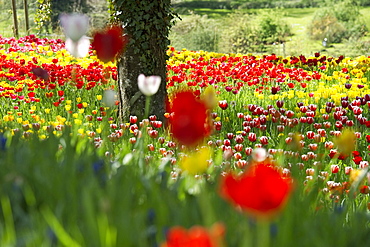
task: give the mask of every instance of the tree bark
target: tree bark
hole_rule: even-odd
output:
[[[17,16],[16,5],[16,1],[14,0],[12,0],[12,9],[13,15],[14,29],[13,29],[15,37],[18,38],[19,36],[18,23]]]
[[[120,58],[117,64],[118,70],[118,79],[120,103],[120,119],[126,119],[130,115],[134,115],[142,118],[144,115],[146,97],[140,93],[137,83],[137,79],[140,74],[145,74],[146,76],[157,75],[161,77],[161,84],[158,92],[151,97],[150,102],[151,101],[149,115],[155,115],[162,120],[165,112],[165,103],[167,95],[166,86],[166,53],[158,48],[154,43],[146,52],[156,58],[156,60],[151,61],[154,66],[152,74],[148,71],[144,64],[140,62],[139,55],[135,54],[134,49],[129,47]]]
[[[127,121],[128,115],[134,115],[139,117],[143,117],[145,112],[145,103],[146,97],[140,93],[137,83],[137,79],[140,73],[146,76],[156,75],[161,77],[161,83],[158,92],[151,97],[149,115],[155,115],[163,121],[164,117],[167,93],[166,88],[166,64],[167,56],[166,52],[169,44],[168,35],[174,15],[170,10],[170,0],[143,0],[139,1],[133,0],[122,0],[115,3],[115,10],[121,13],[118,18],[123,25],[126,35],[128,35],[129,41],[126,50],[120,57],[117,62],[118,72],[118,86],[120,101],[119,117],[123,121]]]
[[[25,16],[26,30],[26,34],[29,35],[30,28],[29,24],[29,20],[28,5],[28,1],[26,0],[24,0],[24,6]]]

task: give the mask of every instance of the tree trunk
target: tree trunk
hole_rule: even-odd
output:
[[[146,76],[156,75],[161,77],[161,84],[157,93],[151,97],[149,115],[155,115],[160,119],[164,120],[165,107],[167,94],[166,87],[166,64],[167,56],[166,52],[169,44],[168,36],[172,21],[175,16],[172,12],[170,6],[170,0],[142,0],[138,1],[134,0],[121,0],[114,3],[115,13],[122,13],[115,17],[123,24],[126,35],[130,38],[125,52],[121,56],[117,63],[118,71],[118,86],[120,101],[120,110],[119,116],[122,121],[127,121],[128,115],[134,115],[139,117],[143,117],[145,112],[145,103],[146,97],[140,93],[137,83],[137,79],[140,73]]]
[[[14,25],[13,32],[14,30],[14,35],[17,39],[19,37],[18,22],[17,17],[16,2],[15,0],[12,0],[12,4],[13,20]]]
[[[29,35],[30,28],[29,23],[29,18],[28,5],[28,1],[26,0],[24,0],[24,4],[25,18],[26,30],[26,34]]]
[[[155,115],[162,120],[165,112],[165,102],[167,94],[166,89],[166,53],[154,44],[146,52],[157,59],[152,61],[153,66],[154,64],[153,72],[148,70],[144,64],[140,62],[140,57],[134,53],[134,49],[129,47],[119,60],[117,65],[118,69],[118,79],[120,103],[120,119],[126,119],[130,115],[134,115],[142,118],[144,115],[146,97],[140,93],[137,83],[137,79],[140,74],[145,74],[146,76],[157,75],[161,77],[161,84],[157,93],[150,98],[150,108],[149,115]]]

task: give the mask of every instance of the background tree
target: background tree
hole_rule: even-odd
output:
[[[50,31],[56,31],[59,26],[59,15],[62,13],[70,13],[75,12],[86,13],[91,10],[91,6],[88,2],[88,0],[38,0],[38,7],[37,12],[35,17],[35,21],[40,32],[43,28],[47,34]]]
[[[158,93],[152,96],[151,101],[151,109],[150,114],[154,114],[158,117],[162,119],[165,112],[165,101],[167,96],[166,89],[166,69],[167,51],[169,43],[168,35],[171,27],[174,23],[174,19],[177,15],[172,10],[170,0],[159,0],[155,1],[151,0],[110,0],[110,8],[113,19],[123,25],[129,40],[126,50],[118,60],[117,64],[118,70],[118,80],[120,103],[120,117],[127,117],[129,113],[140,117],[144,116],[145,96],[141,94],[138,88],[137,81],[139,74],[160,76],[162,81]]]

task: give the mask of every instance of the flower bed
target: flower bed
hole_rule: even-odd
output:
[[[287,246],[369,244],[369,182],[370,120],[369,57],[335,58],[317,54],[312,57],[280,57],[269,55],[222,54],[169,49],[167,88],[171,106],[165,116],[169,121],[163,124],[155,115],[143,120],[133,116],[123,122],[117,120],[117,100],[108,95],[116,89],[117,71],[114,62],[103,63],[98,60],[92,48],[86,58],[74,58],[66,51],[62,40],[40,39],[32,35],[18,39],[0,38],[0,115],[1,140],[0,145],[1,182],[0,245],[49,246],[151,246],[168,241],[166,246]]]

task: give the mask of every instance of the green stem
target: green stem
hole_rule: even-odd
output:
[[[202,184],[201,192],[199,196],[198,197],[200,209],[203,217],[204,224],[208,227],[212,226],[215,222],[216,217],[215,217],[213,205],[210,202],[211,198],[209,198],[210,192],[206,184]],[[200,181],[196,181],[194,182],[198,182]]]
[[[247,221],[247,217],[246,220],[242,221],[241,226],[240,226],[242,229],[242,241],[240,246],[243,247],[252,247],[253,245],[253,236],[251,232],[251,229]]]
[[[270,223],[267,221],[259,219],[258,221],[257,219],[257,234],[256,232],[257,239],[257,243],[256,247],[269,247],[270,245]]]
[[[145,157],[144,147],[144,143],[147,133],[146,127],[145,124],[141,130],[142,134],[140,138],[139,137],[135,146],[138,150],[139,155],[138,160],[138,164],[141,171],[144,171],[145,163],[144,157]],[[149,118],[150,102],[150,96],[146,96],[145,106],[145,110],[144,119],[148,119]]]
[[[149,117],[150,103],[150,96],[146,96],[145,111],[145,113],[144,118],[148,118]]]

